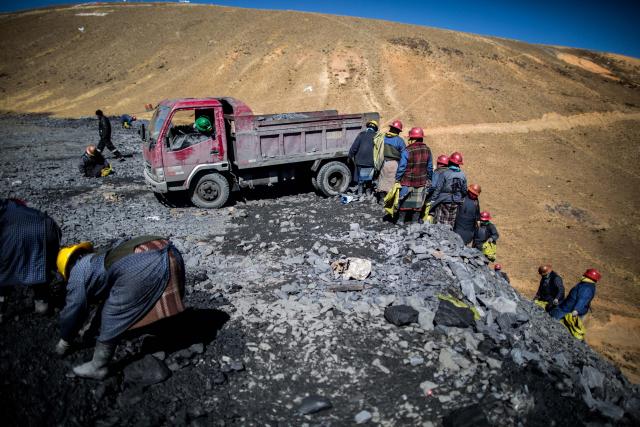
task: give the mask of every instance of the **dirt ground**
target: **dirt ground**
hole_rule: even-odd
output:
[[[45,113],[61,117],[90,116],[98,106],[109,114],[134,113],[148,117],[142,106],[166,98],[192,96],[236,96],[260,113],[329,109],[347,112],[378,110],[385,123],[400,117],[407,127],[424,126],[433,154],[463,151],[468,176],[483,186],[482,206],[494,214],[502,239],[497,254],[519,290],[533,296],[537,280],[536,269],[541,262],[551,262],[570,287],[586,267],[598,267],[604,275],[588,321],[588,343],[618,364],[633,381],[640,382],[640,341],[636,335],[640,314],[640,267],[636,255],[639,244],[638,162],[640,155],[640,61],[634,58],[559,47],[532,45],[515,41],[378,21],[325,15],[193,5],[137,4],[60,7],[0,16],[0,110]]]

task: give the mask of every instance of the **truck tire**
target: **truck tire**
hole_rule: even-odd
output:
[[[196,206],[202,208],[220,208],[227,202],[230,192],[230,188],[228,180],[223,175],[214,172],[201,177],[191,191],[191,202]]]
[[[351,180],[351,172],[347,165],[338,161],[332,161],[323,165],[320,169],[317,176],[317,186],[322,193],[327,196],[335,196],[345,192],[347,189]]]

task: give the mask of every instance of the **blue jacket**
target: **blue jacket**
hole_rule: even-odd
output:
[[[457,166],[449,166],[441,175],[434,189],[431,199],[432,209],[440,203],[461,203],[467,194],[467,182],[465,174]]]
[[[579,316],[584,316],[588,311],[592,300],[595,296],[596,288],[596,284],[583,281],[572,288],[568,295],[561,304],[550,313],[555,319],[561,319],[565,315],[575,310],[577,311]]]
[[[392,136],[394,137],[384,136],[384,143],[389,146],[396,150],[400,153],[400,158],[398,162],[398,167],[396,173],[395,180],[400,181],[404,175],[408,162],[409,155],[404,141],[400,136]]]

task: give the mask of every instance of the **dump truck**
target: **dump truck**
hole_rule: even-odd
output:
[[[333,110],[257,115],[242,101],[229,97],[213,98],[188,98],[165,100],[158,104],[146,130],[142,130],[144,166],[144,177],[150,188],[159,195],[168,195],[177,192],[187,193],[193,205],[203,208],[220,208],[228,201],[231,191],[304,179],[309,179],[316,190],[327,196],[337,195],[346,191],[351,181],[354,166],[348,163],[348,153],[350,146],[369,120],[379,120],[379,113],[341,114]],[[198,131],[194,126],[195,120],[204,116],[212,123],[212,129],[207,132]]]

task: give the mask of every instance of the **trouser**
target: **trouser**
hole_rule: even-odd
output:
[[[121,158],[123,157],[121,153],[119,151],[114,145],[110,139],[101,139],[98,144],[97,149],[97,150],[101,152],[103,151],[105,147],[109,149],[117,158]]]

